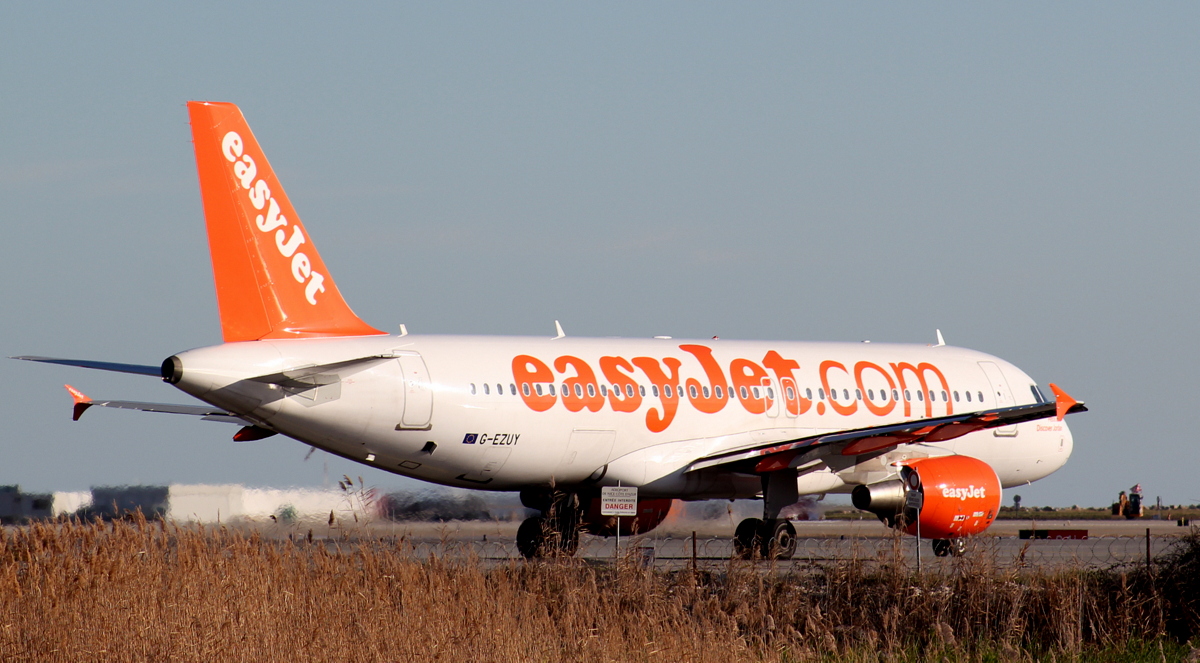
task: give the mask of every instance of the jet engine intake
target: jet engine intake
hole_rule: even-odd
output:
[[[981,460],[966,456],[943,456],[907,461],[900,469],[900,479],[858,486],[852,492],[852,501],[855,507],[875,514],[886,524],[908,533],[931,539],[953,539],[977,534],[987,529],[995,519],[1001,503],[1001,488],[999,478],[991,467]]]

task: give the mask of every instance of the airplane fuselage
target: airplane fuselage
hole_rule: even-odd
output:
[[[642,495],[691,499],[753,497],[762,489],[757,475],[687,470],[691,461],[716,453],[831,432],[1042,401],[1034,380],[1010,363],[986,354],[957,347],[872,343],[757,342],[724,340],[622,339],[380,335],[348,338],[252,341],[195,349],[177,355],[181,369],[177,387],[200,399],[324,450],[398,474],[450,486],[506,491],[549,484],[642,486]],[[991,464],[1004,487],[1028,483],[1056,471],[1070,456],[1073,438],[1065,422],[1050,419],[979,431],[936,444],[903,444],[878,453],[847,456],[824,449],[796,459],[799,493],[841,492],[896,475],[895,461],[951,454],[969,455]],[[324,366],[358,358],[371,358],[324,374],[304,375],[289,384],[254,381],[251,377],[310,366]]]

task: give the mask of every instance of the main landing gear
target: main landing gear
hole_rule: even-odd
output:
[[[551,556],[572,556],[578,551],[581,519],[581,501],[576,493],[546,493],[531,491],[521,491],[522,502],[526,507],[543,511],[541,516],[527,518],[520,526],[517,533],[517,550],[527,559]]]
[[[789,520],[778,518],[782,509],[798,502],[797,472],[789,469],[762,475],[764,515],[763,519],[753,518],[745,519],[736,527],[734,539],[735,555],[748,559],[756,553],[767,559],[789,559],[794,555],[797,545],[796,530]]]
[[[767,559],[789,559],[794,555],[797,546],[796,531],[791,522],[785,519],[764,520],[756,518],[750,518],[742,521],[735,530],[734,543],[735,554],[742,558],[751,558],[756,553]]]

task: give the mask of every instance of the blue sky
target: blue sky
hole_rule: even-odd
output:
[[[998,355],[1087,401],[1093,412],[1072,419],[1076,452],[1065,470],[1019,492],[1027,504],[1104,504],[1137,481],[1168,503],[1200,503],[1200,450],[1191,412],[1197,381],[1197,183],[1200,179],[1200,6],[1188,3],[921,4],[463,3],[206,5],[0,4],[0,308],[0,351],[155,364],[174,352],[220,341],[185,103],[192,98],[239,103],[348,300],[361,317],[380,328],[442,333],[550,334],[559,318],[570,334],[930,342],[939,327],[949,342]],[[255,485],[313,485],[346,472],[388,489],[405,481],[319,454],[304,463],[305,445],[277,438],[246,444],[229,442],[230,427],[162,415],[101,411],[72,424],[64,381],[96,397],[184,402],[185,397],[155,380],[7,361],[0,363],[0,481],[42,490],[137,482],[240,482]]]

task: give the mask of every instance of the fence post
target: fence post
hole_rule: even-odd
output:
[[[1146,529],[1146,565],[1148,573],[1153,574],[1151,551],[1151,532],[1149,526]]]

